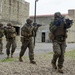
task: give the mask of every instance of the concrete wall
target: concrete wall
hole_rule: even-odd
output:
[[[69,10],[68,11],[68,17],[73,20],[73,24],[71,28],[69,29],[68,30],[68,35],[67,42],[75,42],[75,10],[73,9]]]
[[[50,41],[49,36],[49,32],[50,34],[49,29],[49,25],[50,23],[53,19],[53,15],[39,15],[39,17],[38,15],[36,19],[37,23],[43,24],[41,25],[46,25],[39,28],[37,33],[36,42],[43,42],[41,41],[42,39],[42,32],[45,32],[46,36],[45,34],[45,42],[49,42]],[[74,22],[71,28],[69,29],[68,30],[68,34],[67,32],[68,35],[67,42],[75,42],[75,10],[71,10],[73,9],[69,10],[68,9],[68,14],[62,14],[63,16],[69,18],[73,20]],[[32,16],[29,17],[33,20],[34,20],[34,17]]]
[[[42,26],[38,29],[36,38],[36,42],[42,42],[42,35],[43,37],[42,33],[45,33],[45,42],[48,42],[49,40],[48,33],[49,35],[49,24],[53,18],[53,16],[49,17],[47,16],[49,15],[39,15],[41,16],[37,16],[36,20],[38,24],[42,24]],[[33,20],[34,20],[34,17],[33,16],[29,17]]]

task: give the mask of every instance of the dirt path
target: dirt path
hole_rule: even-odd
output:
[[[75,60],[67,58],[65,58],[64,66],[63,71],[64,69],[64,74],[61,74],[56,71],[58,70],[54,70],[51,65],[51,61],[52,55],[50,54],[47,55],[48,54],[42,55],[35,56],[35,57],[37,64],[37,65],[30,64],[29,61],[28,56],[27,58],[23,58],[24,62],[19,62],[17,58],[16,61],[12,62],[4,62],[2,63],[1,61],[0,66],[0,75],[75,75]]]

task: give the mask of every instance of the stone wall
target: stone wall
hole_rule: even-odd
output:
[[[3,23],[7,22],[11,22],[15,24],[22,25],[29,16],[29,3],[28,3],[23,0],[0,0],[0,22],[5,22]]]
[[[20,41],[20,31],[21,25],[25,23],[25,21],[29,16],[29,3],[23,0],[0,0],[0,22],[4,24],[5,26],[8,22],[12,23],[13,27],[14,26],[16,30],[19,35],[19,37],[18,35],[16,39],[18,46],[19,46],[21,42]],[[3,39],[3,43],[6,43],[5,38],[4,36]],[[5,45],[4,44],[4,46],[5,46]]]
[[[71,28],[69,29],[68,30],[68,35],[67,42],[73,42],[74,44],[75,40],[75,10],[73,9],[69,10],[68,11],[68,17],[73,20],[73,24]]]

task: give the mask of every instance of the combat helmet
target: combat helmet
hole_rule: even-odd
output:
[[[12,24],[10,23],[8,23],[7,26],[12,26]]]
[[[34,22],[30,19],[27,19],[26,21],[27,23],[31,23]]]
[[[61,13],[60,12],[56,12],[54,15],[54,18],[58,18],[62,17]]]
[[[2,25],[4,24],[0,23],[0,27],[4,26]]]

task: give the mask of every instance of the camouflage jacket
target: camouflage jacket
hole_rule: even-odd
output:
[[[10,28],[5,28],[4,32],[7,39],[11,39],[16,37],[16,31],[14,27]]]
[[[22,35],[25,39],[26,40],[31,40],[33,35],[34,35],[34,26],[30,25],[26,23],[21,29],[21,37]]]
[[[49,29],[51,33],[50,37],[53,41],[56,37],[61,36],[63,36],[65,40],[67,36],[67,29],[71,27],[71,24],[69,25],[66,24],[65,21],[61,22],[59,26],[59,22],[57,26],[56,24],[55,26],[54,21],[52,21],[49,26]]]

